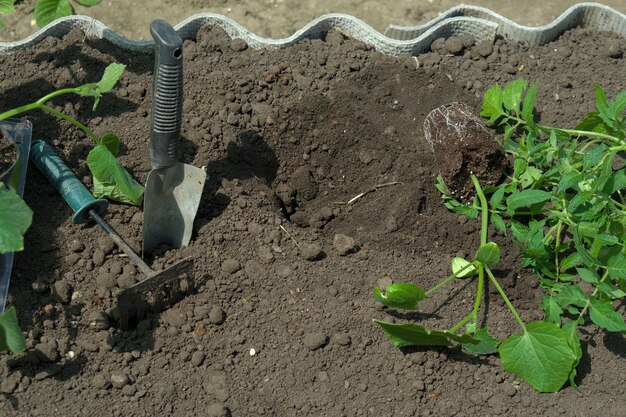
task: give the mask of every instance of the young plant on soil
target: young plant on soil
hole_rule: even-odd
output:
[[[524,323],[506,295],[491,269],[500,260],[500,249],[496,243],[487,241],[489,218],[488,203],[476,177],[472,175],[471,179],[474,185],[482,212],[481,223],[481,243],[472,261],[454,257],[451,264],[452,274],[430,289],[425,291],[413,283],[395,283],[387,286],[384,293],[378,288],[374,289],[373,296],[380,303],[391,308],[411,310],[417,310],[417,303],[438,291],[446,284],[456,279],[476,278],[477,284],[474,304],[471,311],[455,325],[445,330],[433,330],[414,323],[396,324],[377,320],[373,321],[383,328],[396,347],[413,346],[447,346],[453,341],[461,343],[466,350],[473,354],[490,354],[498,352],[506,369],[528,382],[536,389],[543,392],[551,392],[558,391],[571,375],[579,357],[580,345],[577,339],[568,338],[568,334],[558,324],[545,322]],[[494,285],[523,332],[514,334],[502,341],[492,336],[487,328],[480,328],[478,315],[487,279]]]
[[[96,146],[88,153],[87,164],[93,175],[94,196],[98,198],[106,198],[111,200],[134,205],[140,205],[143,198],[143,187],[133,179],[131,175],[122,167],[116,159],[120,148],[120,139],[114,134],[109,132],[100,137],[83,124],[66,114],[47,105],[48,101],[58,96],[66,94],[76,94],[82,96],[94,97],[93,110],[97,108],[102,94],[111,91],[123,73],[125,66],[121,64],[113,63],[106,68],[102,78],[99,82],[86,84],[78,87],[61,89],[47,95],[33,103],[27,104],[0,114],[0,121],[33,110],[42,110],[57,116],[65,120],[80,129],[95,142]]]
[[[469,205],[455,199],[441,177],[437,184],[447,208],[472,218],[482,215],[482,232],[484,236],[489,223],[504,234],[510,233],[522,252],[522,265],[533,269],[540,276],[540,284],[547,291],[540,305],[545,312],[543,321],[524,325],[506,298],[505,302],[524,331],[501,342],[489,337],[485,329],[476,329],[475,316],[470,315],[442,335],[451,340],[468,335],[479,340],[475,346],[479,347],[489,342],[490,349],[478,349],[461,340],[464,347],[472,353],[489,353],[497,348],[506,370],[519,376],[540,391],[558,391],[568,379],[575,386],[576,367],[582,354],[577,327],[590,322],[607,331],[626,333],[626,323],[619,309],[619,301],[626,296],[626,208],[624,197],[626,185],[626,169],[619,153],[626,151],[626,91],[622,91],[609,103],[601,86],[596,86],[596,110],[586,115],[574,129],[555,128],[538,124],[533,113],[537,83],[528,88],[525,80],[519,79],[502,88],[497,85],[488,90],[483,101],[482,115],[504,131],[502,146],[514,159],[512,171],[505,182],[481,191],[475,178],[476,196]],[[440,287],[436,287],[424,293],[408,284],[392,284],[385,297],[376,289],[374,297],[392,307],[413,307],[407,299],[417,301]],[[459,278],[460,267],[478,268],[478,292],[482,292],[481,267],[501,295],[505,297],[480,250],[472,263],[459,259],[453,260],[453,270]],[[433,345],[432,341],[403,330],[405,326],[380,323],[397,345]],[[393,285],[408,286],[413,290],[399,293],[404,301],[402,305],[393,304],[397,290]],[[448,336],[467,323],[466,332],[460,336]],[[485,252],[485,240],[481,237],[481,249]],[[473,312],[478,310],[478,297]],[[485,194],[491,195],[488,204]]]
[[[34,9],[36,22],[38,27],[42,28],[48,24],[59,18],[69,16],[73,14],[74,10],[69,0],[36,0],[35,7]],[[100,0],[75,0],[79,5],[90,7],[100,3]]]

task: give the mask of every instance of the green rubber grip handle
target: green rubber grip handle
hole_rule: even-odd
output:
[[[72,218],[72,223],[87,223],[91,218],[88,211],[93,210],[102,217],[108,206],[108,201],[103,199],[96,199],[63,161],[45,141],[39,140],[34,140],[31,146],[30,159],[44,175],[48,180],[62,196],[75,213]]]

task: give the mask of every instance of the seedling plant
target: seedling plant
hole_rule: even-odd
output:
[[[448,345],[452,341],[459,342],[471,354],[499,353],[505,369],[519,377],[541,392],[556,392],[567,382],[575,387],[576,367],[582,354],[577,328],[590,322],[607,331],[626,333],[626,324],[618,304],[626,295],[626,207],[624,196],[626,185],[626,170],[620,153],[626,152],[626,90],[609,102],[603,89],[596,85],[596,110],[588,114],[572,129],[555,128],[537,123],[534,112],[537,86],[519,78],[502,88],[496,84],[485,93],[481,115],[491,124],[503,132],[502,147],[514,158],[512,170],[503,183],[482,190],[477,178],[471,177],[477,193],[470,203],[458,201],[453,197],[440,176],[437,185],[447,208],[472,218],[481,217],[481,244],[472,262],[456,257],[452,262],[452,274],[430,290],[425,291],[410,283],[390,284],[383,293],[379,288],[374,290],[374,298],[391,308],[417,309],[417,302],[429,296],[453,279],[474,276],[478,283],[473,311],[446,331],[430,330],[416,324],[392,324],[376,320],[396,346]],[[505,235],[510,235],[520,248],[523,267],[529,267],[538,274],[541,287],[547,292],[540,303],[545,316],[541,322],[524,323],[506,296],[491,269],[500,257],[496,243],[485,241],[489,224]],[[502,341],[491,336],[486,328],[479,328],[477,316],[487,278],[500,294],[522,330]]]
[[[51,93],[34,102],[0,113],[0,121],[34,110],[41,110],[59,117],[80,129],[95,142],[95,147],[89,152],[86,162],[93,175],[94,197],[105,198],[129,204],[140,205],[143,198],[143,187],[135,181],[132,177],[116,159],[120,148],[120,140],[115,134],[109,133],[99,136],[86,126],[68,115],[48,105],[48,101],[65,94],[74,94],[94,98],[94,111],[98,105],[102,94],[111,91],[123,73],[125,65],[113,63],[106,68],[100,81],[72,88],[65,88]],[[23,250],[24,243],[23,236],[32,222],[32,211],[16,193],[0,184],[0,254]],[[0,315],[0,351],[9,349],[14,353],[20,353],[25,347],[22,334],[18,330],[14,307]]]

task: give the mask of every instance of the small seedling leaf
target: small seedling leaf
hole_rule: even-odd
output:
[[[433,330],[429,330],[423,326],[412,323],[400,324],[393,324],[377,320],[373,321],[383,328],[390,339],[396,347],[415,346],[448,346],[451,340],[461,343],[474,343],[478,344],[481,341],[467,334],[459,335],[445,331]]]
[[[384,296],[379,288],[375,288],[373,291],[373,296],[376,301],[388,307],[407,310],[414,310],[418,309],[417,303],[425,298],[425,291],[412,283],[394,283],[387,286]]]
[[[73,12],[72,8],[68,0],[36,0],[34,11],[36,22],[38,27],[42,28],[57,19],[63,17],[71,15]]]
[[[586,282],[593,284],[598,282],[599,280],[598,274],[589,269],[585,268],[577,268],[576,270],[581,279],[585,281]]]
[[[587,298],[582,290],[579,285],[575,284],[567,284],[560,287],[557,298],[559,304],[563,309],[571,305],[580,307],[584,307],[587,302]]]
[[[576,373],[576,368],[582,355],[582,350],[579,337],[576,329],[578,323],[574,320],[570,320],[562,327],[569,345],[576,358],[573,366],[569,376],[569,381],[571,386],[576,387],[575,381]]]
[[[76,0],[76,2],[84,6],[90,7],[100,3],[101,0]]]
[[[533,114],[535,106],[535,99],[538,82],[534,82],[530,87],[526,93],[523,103],[522,112],[522,118],[530,125],[534,125],[534,119]]]
[[[14,6],[15,0],[0,0],[0,15],[11,13],[15,11]]]
[[[126,66],[123,64],[116,63],[112,63],[107,66],[104,72],[102,79],[97,83],[101,93],[106,93],[111,91],[122,75],[124,71]]]
[[[507,199],[507,205],[509,212],[513,212],[517,209],[548,201],[552,197],[552,193],[541,190],[532,189],[528,190],[525,190],[511,194]]]
[[[102,144],[106,146],[112,154],[116,157],[118,156],[121,143],[117,135],[111,132],[108,132],[100,138],[98,144]]]
[[[591,112],[586,115],[579,122],[575,127],[575,130],[579,130],[591,132],[602,133],[606,133],[608,129],[602,118],[600,116],[598,112]]]
[[[498,263],[500,259],[500,249],[498,245],[494,242],[488,242],[479,248],[475,256],[476,260],[486,265],[490,266]]]
[[[622,315],[613,309],[611,301],[605,300],[600,300],[595,298],[591,298],[589,312],[591,320],[598,326],[606,330],[613,332],[626,332],[626,324]]]
[[[556,297],[550,296],[544,296],[541,302],[541,306],[544,311],[544,321],[552,323],[560,324],[561,316],[563,314],[563,310],[557,301]]]
[[[97,198],[105,198],[124,203],[135,205],[140,205],[142,201],[144,189],[140,184],[136,182],[128,172],[119,163],[106,145],[100,144],[92,149],[89,153],[87,159],[87,164],[92,172],[94,179],[94,196]]]
[[[0,183],[0,226],[0,254],[24,250],[24,242],[23,235],[30,226],[32,222],[33,212],[20,196]]]
[[[527,83],[523,78],[519,78],[505,85],[504,89],[502,91],[502,100],[505,107],[508,111],[513,111],[519,116],[521,112],[520,107],[524,90],[526,89]]]
[[[626,89],[617,94],[615,98],[609,105],[607,112],[612,120],[618,121],[626,109]]]
[[[621,252],[609,258],[607,264],[609,276],[614,279],[626,280],[626,255]]]
[[[556,323],[538,322],[526,324],[526,331],[521,334],[514,334],[502,342],[498,350],[505,369],[529,383],[535,390],[542,392],[557,392],[568,379],[578,357],[570,346],[564,331]]]
[[[488,122],[492,124],[496,121],[502,116],[504,116],[504,113],[502,109],[503,102],[502,91],[499,85],[497,83],[487,91],[484,96],[481,114],[482,117],[488,118]]]
[[[470,353],[474,355],[485,355],[495,353],[497,352],[497,349],[501,341],[493,336],[489,333],[488,328],[479,328],[467,333],[474,338],[479,340],[479,343],[475,344],[467,343],[463,343],[462,346]]]
[[[26,342],[17,321],[16,311],[14,307],[11,307],[0,314],[0,352],[9,351],[16,355],[20,354],[26,350]]]
[[[459,257],[454,257],[451,262],[451,268],[452,274],[456,275],[457,278],[467,278],[476,275],[477,271],[476,267],[468,261],[463,258]]]

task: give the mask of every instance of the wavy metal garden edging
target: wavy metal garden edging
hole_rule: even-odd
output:
[[[258,36],[228,17],[219,14],[205,13],[192,16],[179,23],[175,28],[183,39],[193,39],[200,28],[205,25],[222,27],[231,38],[241,38],[253,49],[277,49],[289,47],[301,40],[318,38],[327,31],[337,29],[354,38],[371,45],[378,51],[389,55],[416,54],[428,51],[431,43],[438,38],[454,36],[471,35],[476,41],[493,40],[497,36],[531,45],[544,44],[557,38],[568,29],[582,26],[615,33],[626,38],[626,15],[604,5],[593,3],[582,3],[571,7],[549,24],[537,27],[522,26],[485,8],[470,6],[462,6],[451,8],[440,16],[423,25],[415,26],[389,26],[383,35],[359,19],[346,14],[328,14],[315,19],[289,37],[281,39],[269,39]],[[82,29],[87,36],[104,39],[128,51],[152,52],[154,41],[134,41],[121,36],[96,19],[85,16],[70,16],[56,21],[23,40],[12,42],[0,42],[0,53],[9,53],[36,45],[48,36],[61,37],[74,28]]]

